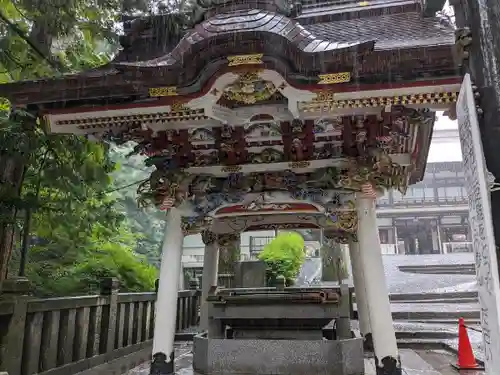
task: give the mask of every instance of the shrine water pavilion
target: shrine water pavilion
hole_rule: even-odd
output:
[[[173,350],[177,293],[183,236],[200,233],[206,246],[202,293],[205,300],[217,280],[219,249],[238,243],[240,232],[276,228],[322,228],[327,238],[349,246],[362,336],[373,342],[378,374],[402,374],[385,279],[376,220],[375,199],[387,189],[397,189],[404,193],[407,186],[422,180],[436,111],[449,111],[455,104],[461,81],[454,59],[454,29],[445,21],[434,16],[444,0],[375,0],[367,1],[337,0],[288,2],[284,0],[218,0],[208,4],[200,1],[183,33],[168,33],[169,15],[125,19],[121,52],[108,64],[96,69],[57,78],[0,85],[0,96],[8,98],[15,106],[35,113],[51,132],[79,135],[116,142],[136,141],[135,153],[147,155],[147,163],[156,167],[149,180],[138,187],[139,205],[154,205],[166,211],[167,221],[164,238],[156,313],[152,374],[173,373]],[[207,309],[202,307],[201,328],[208,327]],[[232,260],[236,255],[220,253]]]

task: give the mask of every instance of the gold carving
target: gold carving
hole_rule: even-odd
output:
[[[306,168],[310,166],[310,162],[308,161],[300,161],[298,162],[293,162],[289,164],[290,168],[293,169]]]
[[[358,221],[357,212],[340,212],[337,217],[337,221],[328,223],[334,227],[344,231],[351,232],[355,233],[357,229],[357,225]]]
[[[342,72],[340,73],[326,74],[320,75],[318,76],[320,80],[317,84],[336,84],[350,82],[351,78],[351,73],[349,72]]]
[[[370,97],[361,99],[341,100],[334,100],[334,93],[323,91],[317,93],[317,97],[313,100],[309,102],[303,102],[299,103],[299,109],[305,112],[309,112],[321,110],[327,110],[334,111],[338,109],[374,107],[384,107],[388,105],[401,105],[424,104],[452,104],[457,101],[458,93],[456,92],[427,93],[412,95],[407,95],[388,97]]]
[[[265,81],[261,79],[258,72],[253,71],[242,74],[234,83],[227,86],[224,90],[224,96],[230,100],[246,104],[252,104],[270,99],[277,89],[273,83],[269,81]]]
[[[178,95],[177,92],[177,87],[173,86],[167,86],[169,87],[164,87],[150,88],[149,91],[149,96],[154,97],[159,97],[174,96]]]
[[[262,61],[263,54],[250,54],[248,55],[242,55],[230,56],[226,59],[228,59],[228,66],[250,65],[260,64],[264,63]]]
[[[171,112],[179,112],[190,111],[190,108],[182,103],[175,103],[171,105]]]
[[[312,100],[314,101],[312,102],[326,102],[333,101],[335,96],[335,93],[327,91],[321,91],[316,94],[316,98]]]
[[[224,172],[235,173],[241,171],[242,167],[238,165],[239,166],[225,166],[221,168],[221,171]]]

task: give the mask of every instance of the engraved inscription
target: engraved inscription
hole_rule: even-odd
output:
[[[469,209],[469,216],[475,260],[479,299],[481,306],[481,324],[484,341],[485,366],[488,374],[493,374],[500,366],[500,359],[498,355],[500,351],[500,318],[499,314],[500,290],[497,271],[498,267],[492,222],[489,191],[487,185],[487,171],[483,153],[470,77],[466,75],[457,103],[457,114],[465,175],[465,183],[468,197]]]

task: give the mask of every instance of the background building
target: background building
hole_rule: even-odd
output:
[[[456,155],[450,148],[459,144],[458,129],[444,129],[434,131],[432,148],[434,153],[434,159],[460,159],[453,161],[428,161],[423,181],[410,187],[404,197],[397,191],[388,192],[378,202],[378,212],[380,237],[385,252],[395,254],[424,254],[472,251],[468,219],[468,209],[466,192],[464,184],[464,173],[460,155]]]

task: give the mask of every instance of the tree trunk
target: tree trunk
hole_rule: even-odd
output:
[[[0,204],[0,291],[2,282],[7,277],[8,265],[11,255],[14,241],[16,218],[16,208],[10,205]],[[1,190],[6,196],[13,198],[19,196],[20,187],[22,182],[24,166],[21,160],[8,155],[2,155],[0,158],[0,176]]]

